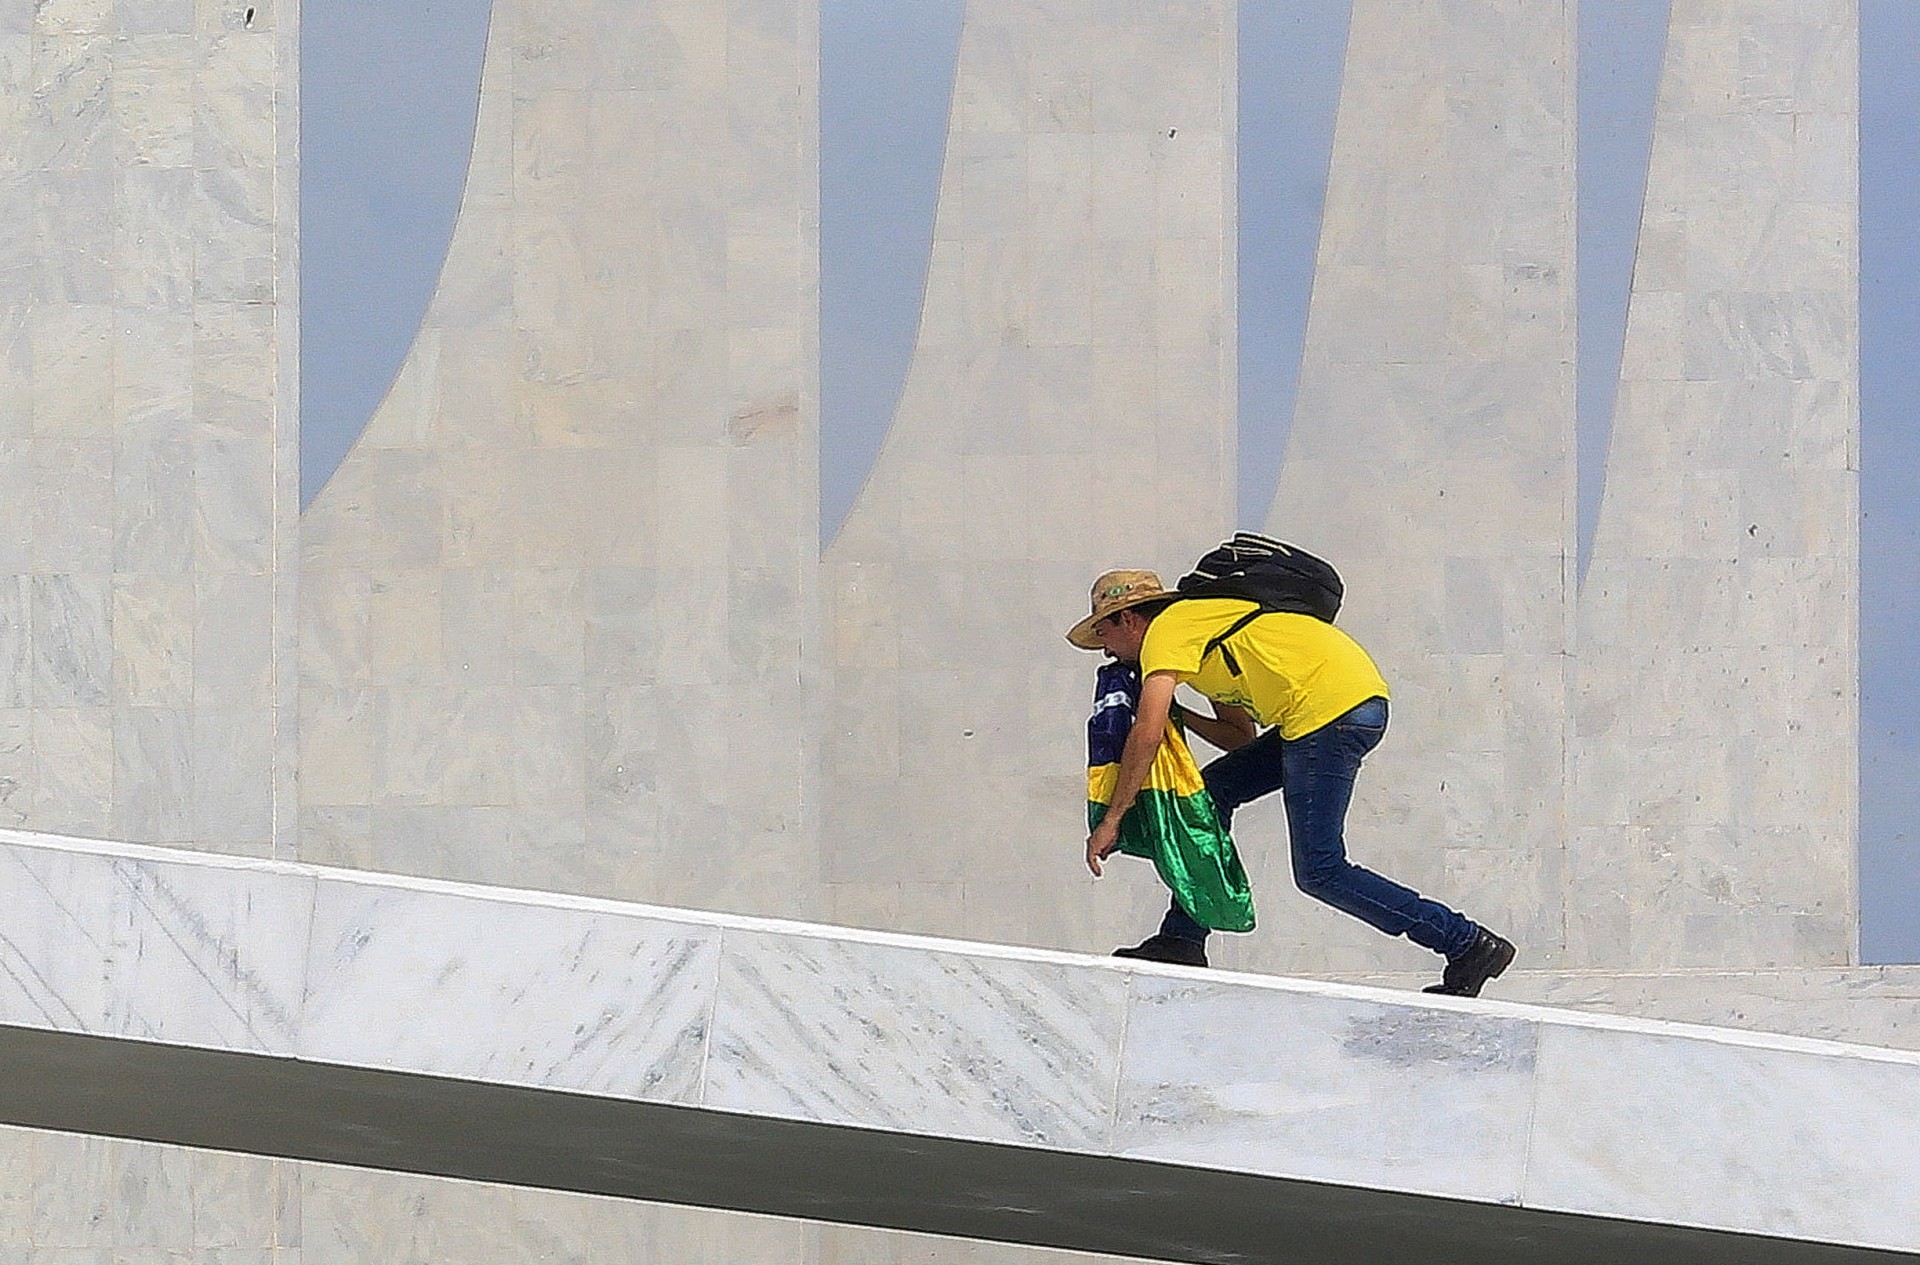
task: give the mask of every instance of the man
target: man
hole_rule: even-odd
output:
[[[1210,652],[1209,643],[1258,606],[1235,598],[1175,598],[1151,571],[1121,570],[1102,574],[1092,589],[1091,614],[1066,634],[1070,643],[1140,667],[1142,682],[1136,717],[1122,754],[1110,809],[1086,841],[1086,862],[1096,878],[1117,844],[1120,822],[1138,794],[1165,731],[1177,686],[1185,683],[1214,702],[1214,717],[1184,711],[1186,726],[1226,753],[1201,772],[1224,825],[1238,806],[1278,789],[1287,809],[1293,876],[1302,891],[1391,935],[1401,935],[1447,958],[1442,981],[1425,992],[1474,997],[1513,961],[1515,946],[1460,914],[1346,858],[1344,821],[1359,766],[1385,733],[1388,716],[1388,687],[1367,653],[1338,627],[1309,615],[1277,612],[1255,618]],[[1115,955],[1204,966],[1206,931],[1175,900],[1157,934]]]

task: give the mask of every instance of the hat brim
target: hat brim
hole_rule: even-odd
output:
[[[1089,615],[1071,628],[1066,634],[1066,639],[1077,648],[1092,651],[1104,649],[1101,641],[1093,633],[1094,626],[1102,620],[1125,610],[1151,602],[1161,601],[1178,595],[1163,589],[1132,596],[1104,611]]]

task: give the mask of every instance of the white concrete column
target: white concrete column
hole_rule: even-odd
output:
[[[828,788],[822,847],[832,920],[1088,949],[1144,935],[1166,898],[1147,866],[1121,866],[1100,889],[1090,889],[1078,846],[1085,833],[1085,723],[1097,659],[1063,642],[1097,573],[1116,566],[1160,567],[1169,583],[1228,526],[1235,442],[1234,274],[1235,6],[1223,0],[1120,6],[973,0],[966,14],[919,338],[894,424],[869,481],[825,558],[832,684],[823,737]]]
[[[817,553],[816,16],[805,0],[501,1],[493,15],[472,164],[450,254],[418,340],[384,404],[303,523],[301,795],[303,857],[364,866],[757,912],[806,913],[817,884],[806,804],[802,666]]]
[[[1744,0],[1711,6],[1675,1],[1662,78],[1603,504],[1581,603],[1574,844],[1567,871],[1570,960],[1584,965],[1640,968],[1842,965],[1856,956],[1858,537],[1857,7],[1854,0],[1791,4]]]
[[[291,587],[277,566],[294,522],[295,392],[293,294],[278,270],[294,253],[297,8],[292,2],[13,3],[0,6],[0,822],[265,856],[290,822],[277,659],[289,650]]]
[[[1574,12],[1571,4],[1533,0],[1355,0],[1295,416],[1268,529],[1334,561],[1348,584],[1340,621],[1376,658],[1393,691],[1390,731],[1362,772],[1347,834],[1352,857],[1457,908],[1523,944],[1531,966],[1551,960],[1560,942],[1558,870],[1565,837],[1565,699],[1574,552]],[[1284,972],[1431,965],[1432,957],[1291,891],[1284,816],[1276,804],[1239,815],[1235,835],[1258,878],[1269,929],[1249,944],[1251,964]]]

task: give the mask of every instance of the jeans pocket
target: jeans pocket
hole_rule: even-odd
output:
[[[1388,704],[1386,699],[1376,696],[1357,705],[1339,719],[1342,723],[1364,730],[1384,731],[1388,723]]]

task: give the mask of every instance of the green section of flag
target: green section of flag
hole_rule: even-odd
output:
[[[1142,788],[1122,821],[1119,836],[1119,851],[1153,861],[1159,876],[1183,907],[1200,924],[1213,930],[1243,932],[1253,929],[1255,920],[1249,884],[1230,836],[1220,822],[1212,799],[1204,790],[1189,796],[1152,788]],[[1106,802],[1088,801],[1089,829],[1097,826],[1108,810]]]

